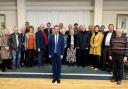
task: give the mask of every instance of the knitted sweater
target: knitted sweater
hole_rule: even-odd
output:
[[[111,48],[109,54],[109,55],[116,54],[121,54],[127,57],[128,57],[128,41],[126,37],[114,37],[113,39],[112,37],[111,44]]]

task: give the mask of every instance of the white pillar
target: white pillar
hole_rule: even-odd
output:
[[[17,16],[18,22],[18,26],[21,30],[22,26],[23,28],[25,23],[26,14],[25,1],[27,0],[17,0]]]
[[[103,0],[95,0],[94,5],[94,25],[102,25],[103,23],[102,24],[103,14]]]

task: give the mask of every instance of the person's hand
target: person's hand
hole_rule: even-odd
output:
[[[26,46],[25,48],[25,52],[27,50]]]
[[[65,44],[64,48],[68,47],[66,46]]]
[[[6,50],[10,50],[9,49],[8,45],[7,47],[5,47]]]
[[[49,58],[51,58],[51,55],[49,55]]]
[[[38,48],[38,52],[40,52],[40,48]]]
[[[63,57],[63,55],[61,55],[61,60]]]
[[[67,50],[69,51],[71,49],[68,48]]]
[[[126,62],[127,62],[127,57],[124,57],[123,61]]]
[[[112,56],[109,56],[109,60],[112,60]]]
[[[94,48],[94,45],[91,45],[92,48]]]

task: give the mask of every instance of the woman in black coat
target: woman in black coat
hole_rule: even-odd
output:
[[[67,39],[67,55],[66,59],[69,64],[70,65],[74,65],[74,64],[76,61],[76,36],[74,32],[74,29],[70,29],[69,32]]]

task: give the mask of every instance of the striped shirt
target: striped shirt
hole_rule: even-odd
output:
[[[111,49],[109,53],[110,55],[115,54],[121,54],[128,57],[128,42],[126,37],[114,37],[116,38],[112,38],[111,43]]]

